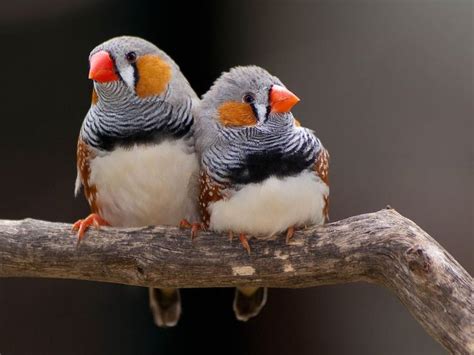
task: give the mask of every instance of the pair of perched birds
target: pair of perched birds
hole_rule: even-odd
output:
[[[75,191],[77,195],[82,186],[92,212],[87,218],[77,221],[74,226],[80,240],[89,226],[109,225],[119,227],[129,227],[153,225],[186,225],[195,231],[200,227],[238,235],[244,247],[250,252],[247,237],[267,237],[286,231],[287,241],[291,238],[296,227],[324,223],[328,213],[328,154],[312,131],[302,127],[290,111],[299,100],[278,78],[257,66],[236,67],[223,74],[200,100],[174,61],[154,45],[140,38],[124,36],[111,39],[96,47],[89,55],[90,70],[89,77],[94,83],[91,106],[82,124],[77,147],[77,177]],[[150,289],[150,303],[157,326],[174,326],[181,314],[179,289]],[[242,287],[236,290],[234,310],[238,319],[245,320],[257,315],[266,302],[266,288]]]

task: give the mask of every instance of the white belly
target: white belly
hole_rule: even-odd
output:
[[[196,193],[194,184],[198,171],[198,163],[196,155],[190,152],[182,140],[162,142],[158,145],[141,145],[126,149],[118,148],[106,156],[93,158],[91,165],[90,184],[97,187],[97,201],[100,215],[113,226],[128,227],[163,224],[168,225],[177,225],[183,217],[194,221],[196,217],[195,206]]]
[[[219,231],[230,231],[247,233],[252,236],[266,237],[285,230],[291,226],[302,226],[308,224],[324,224],[324,215],[323,211],[325,204],[324,197],[329,195],[329,189],[314,172],[305,172],[297,176],[280,179],[275,177],[268,178],[264,182],[249,185],[235,193],[228,199],[217,201],[209,206],[210,216],[210,228]]]

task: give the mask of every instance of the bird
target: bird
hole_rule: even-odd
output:
[[[292,107],[301,100],[283,85],[280,80],[261,67],[255,66],[238,66],[222,74],[203,97],[196,113],[196,148],[200,161],[200,181],[199,204],[202,221],[206,228],[218,232],[237,233],[244,248],[250,253],[249,236],[257,238],[274,238],[278,233],[286,232],[286,242],[289,243],[296,229],[315,224],[322,224],[328,219],[329,197],[329,154],[313,131],[301,126],[291,112]],[[237,320],[246,321],[257,315],[266,303],[267,288],[243,287],[236,288],[233,307]]]
[[[91,210],[91,214],[75,223],[72,228],[77,231],[79,243],[89,226],[135,227],[153,225],[177,225],[183,220],[199,220],[197,198],[199,165],[194,146],[193,129],[194,117],[193,110],[199,99],[175,62],[168,55],[153,44],[139,37],[121,36],[108,40],[94,48],[89,55],[89,79],[93,80],[92,101],[81,127],[77,145],[77,177],[75,187],[76,197],[82,186]],[[181,312],[179,289],[149,289],[150,303],[155,323],[163,328],[177,325]]]

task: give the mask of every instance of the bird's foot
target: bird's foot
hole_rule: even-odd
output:
[[[242,245],[250,256],[251,250],[248,240],[247,236],[243,233],[240,233],[239,235],[239,239]]]
[[[290,240],[293,238],[295,230],[295,228],[296,227],[292,226],[287,229],[286,240],[286,244],[289,244]]]
[[[96,213],[92,213],[84,219],[81,219],[77,221],[73,224],[72,230],[74,231],[78,231],[77,233],[78,241],[77,239],[78,244],[80,243],[83,238],[86,231],[90,226],[93,226],[98,229],[102,226],[109,226],[110,224],[104,219],[97,214]]]
[[[204,227],[202,223],[198,222],[191,223],[187,220],[186,219],[182,219],[179,224],[179,228],[184,229],[191,229],[191,239],[194,240],[198,235],[200,230],[204,229]]]

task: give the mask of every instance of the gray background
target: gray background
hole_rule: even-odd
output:
[[[415,221],[441,243],[472,275],[474,268],[473,249],[473,134],[472,85],[473,5],[471,1],[390,0],[370,1],[217,1],[195,4],[184,2],[87,0],[83,1],[44,0],[32,2],[23,0],[12,4],[0,3],[1,74],[2,164],[0,179],[0,218],[31,217],[71,222],[89,212],[83,198],[73,200],[72,193],[75,171],[75,145],[80,124],[90,102],[90,84],[87,80],[87,53],[99,42],[118,34],[137,34],[153,41],[175,58],[199,94],[204,92],[220,72],[238,64],[256,64],[269,69],[303,100],[294,110],[301,122],[314,130],[331,153],[331,220],[336,220],[355,214],[378,210],[388,204]],[[184,316],[178,328],[162,331],[153,327],[147,308],[146,289],[77,281],[0,279],[0,354],[171,354],[196,352],[240,354],[441,354],[445,351],[431,339],[389,291],[362,284],[331,286],[301,290],[271,290],[268,304],[260,317],[246,324],[236,323],[231,310],[232,290],[184,290]]]

